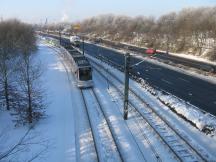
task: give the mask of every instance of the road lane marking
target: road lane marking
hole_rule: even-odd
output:
[[[149,67],[149,69],[154,70],[161,70],[161,68],[159,68]]]
[[[191,82],[187,80],[182,78],[178,78],[178,79],[188,83],[189,83]]]
[[[162,81],[168,84],[172,85],[174,83],[171,83],[171,82],[164,79],[162,79]]]
[[[190,96],[194,95],[190,92],[187,94]]]

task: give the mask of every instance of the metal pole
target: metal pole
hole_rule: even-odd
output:
[[[83,38],[83,44],[82,42],[83,50],[83,56],[84,54],[84,35]]]
[[[59,29],[59,36],[60,46],[62,44],[61,41],[61,33]]]
[[[129,70],[130,66],[129,68],[130,64],[130,54],[128,53],[126,53],[125,58],[125,82],[124,97],[124,120],[127,120],[128,116],[128,98],[129,82]]]
[[[108,73],[107,74],[107,78],[106,76],[107,82],[107,88],[109,91],[109,86],[108,75],[109,71],[108,68],[106,69]]]

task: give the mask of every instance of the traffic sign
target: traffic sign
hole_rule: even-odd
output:
[[[74,31],[75,30],[79,30],[81,28],[80,24],[77,24],[73,26]]]

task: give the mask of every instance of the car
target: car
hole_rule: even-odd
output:
[[[156,50],[151,48],[149,48],[145,50],[145,53],[151,55],[156,53]]]
[[[81,46],[80,45],[81,40],[80,37],[76,36],[70,36],[70,40],[71,44],[77,47]]]

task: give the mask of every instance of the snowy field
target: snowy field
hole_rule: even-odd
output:
[[[180,148],[182,152],[171,149],[164,142],[168,142],[168,138],[174,138],[170,132],[163,134],[155,127],[159,134],[155,133],[153,129],[149,126],[137,112],[130,108],[128,121],[124,121],[122,115],[122,99],[114,85],[122,90],[122,85],[115,80],[111,75],[98,66],[101,65],[108,71],[116,76],[122,81],[124,78],[123,74],[117,70],[94,58],[89,57],[94,67],[93,75],[94,87],[92,90],[81,90],[77,88],[75,79],[71,71],[70,61],[60,55],[65,52],[61,49],[40,44],[37,53],[39,58],[45,66],[45,73],[43,78],[47,91],[49,104],[47,109],[45,118],[41,120],[28,132],[28,127],[14,127],[14,123],[11,122],[12,118],[8,112],[4,111],[0,111],[0,123],[6,123],[0,126],[0,133],[5,132],[0,137],[0,156],[18,143],[27,132],[28,133],[24,140],[24,144],[20,146],[10,154],[7,158],[3,159],[3,162],[25,162],[29,161],[44,162],[94,161],[126,161],[130,162],[141,161],[177,161],[180,159],[187,162],[191,157],[192,161],[196,159],[195,153],[182,143]],[[131,80],[130,87],[145,100],[147,107],[151,107],[161,116],[182,136],[209,161],[216,161],[216,137],[208,136],[179,117],[152,95],[146,89],[136,82]],[[142,113],[147,113],[144,105],[131,94],[130,95],[133,100],[133,104],[137,106]],[[85,99],[88,109],[85,109],[83,98]],[[183,152],[189,150],[188,157],[182,157],[187,154]],[[105,79],[100,72],[109,78]],[[108,81],[113,81],[113,86]],[[155,122],[160,120],[157,117]],[[203,160],[198,158],[198,162]],[[154,126],[155,123],[149,123]],[[177,155],[172,151],[176,151]],[[163,138],[159,137],[160,134]]]
[[[75,147],[74,124],[74,118],[73,103],[71,97],[73,91],[71,89],[71,85],[68,81],[67,73],[66,72],[55,52],[44,45],[40,44],[37,53],[40,59],[45,67],[45,73],[43,78],[48,95],[48,102],[50,103],[46,111],[46,117],[39,122],[30,132],[25,141],[26,145],[20,147],[13,151],[11,155],[2,161],[23,162],[28,161],[38,154],[41,154],[33,161],[48,161],[52,162],[75,161]],[[14,128],[14,123],[11,122],[12,118],[8,112],[2,111],[0,114],[0,123],[6,123],[0,126],[0,132],[4,131],[3,137],[0,138],[0,152],[4,152],[18,143],[19,140],[21,139],[28,129],[27,127],[20,127]],[[18,150],[22,147],[21,151]],[[19,151],[16,153],[14,152]]]

